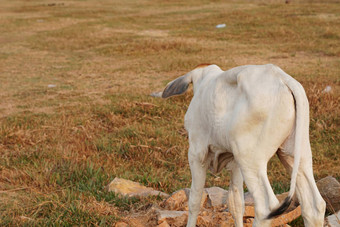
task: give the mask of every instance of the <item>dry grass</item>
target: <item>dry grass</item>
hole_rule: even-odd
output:
[[[285,4],[281,1],[151,1],[128,1],[90,0],[78,1],[8,0],[1,3],[0,16],[0,126],[0,225],[48,225],[54,223],[62,225],[108,225],[119,219],[124,211],[132,211],[158,198],[143,201],[118,198],[102,189],[116,176],[127,178],[169,193],[190,185],[190,174],[186,156],[188,146],[183,127],[183,117],[192,96],[190,92],[184,96],[166,100],[152,98],[148,94],[163,88],[169,81],[203,62],[216,63],[225,69],[244,64],[256,64],[273,63],[280,66],[304,85],[310,101],[311,117],[311,138],[316,179],[329,175],[339,178],[339,131],[340,17],[340,5],[334,1],[294,1],[290,4]],[[269,164],[269,176],[276,192],[287,190],[289,186],[289,177],[275,157]],[[228,187],[228,173],[224,170],[220,176],[208,175],[207,186]],[[215,25],[225,22],[226,28],[216,30]],[[330,94],[322,92],[327,85],[332,87]],[[49,88],[48,84],[55,84],[55,88]]]

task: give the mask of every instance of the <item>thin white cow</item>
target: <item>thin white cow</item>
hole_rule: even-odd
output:
[[[313,175],[312,164],[312,156],[309,138],[309,104],[304,90],[300,83],[275,65],[249,65],[233,68],[227,71],[222,71],[218,66],[205,64],[197,67],[192,71],[170,82],[161,94],[163,98],[183,94],[188,88],[189,84],[193,83],[194,95],[185,116],[185,126],[189,136],[189,149],[188,156],[192,177],[192,182],[189,203],[189,216],[187,226],[191,227],[195,226],[200,207],[200,203],[208,166],[214,172],[219,172],[222,168],[226,167],[232,171],[228,199],[228,208],[235,220],[236,226],[243,226],[244,201],[243,192],[243,180],[254,198],[255,206],[255,218],[253,226],[265,227],[271,225],[271,218],[281,214],[288,208],[296,191],[301,207],[305,226],[323,226],[325,203],[317,189]],[[289,195],[281,205],[274,194],[267,176],[267,163],[274,154],[278,155],[281,161],[291,174],[291,184]]]

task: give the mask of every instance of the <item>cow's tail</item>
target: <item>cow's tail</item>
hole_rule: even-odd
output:
[[[279,70],[280,77],[287,86],[291,91],[294,98],[295,104],[295,122],[294,153],[294,162],[292,170],[291,177],[290,190],[288,195],[285,199],[279,206],[279,207],[271,211],[267,218],[270,219],[279,215],[286,211],[290,205],[296,189],[296,182],[300,161],[302,144],[303,142],[304,134],[307,133],[305,130],[309,128],[309,107],[308,100],[302,85],[278,67],[274,67]]]

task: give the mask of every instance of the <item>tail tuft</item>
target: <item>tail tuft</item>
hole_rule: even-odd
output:
[[[283,203],[276,209],[271,212],[267,217],[267,219],[271,219],[275,217],[280,215],[286,211],[290,205],[292,201],[292,197],[288,196],[289,197],[286,197]]]

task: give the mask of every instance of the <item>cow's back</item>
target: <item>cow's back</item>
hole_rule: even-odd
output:
[[[250,65],[233,68],[218,75],[213,75],[206,78],[197,96],[194,96],[186,114],[186,127],[188,131],[198,131],[203,130],[208,133],[207,137],[210,143],[231,150],[231,141],[244,137],[248,134],[253,136],[259,134],[260,137],[260,130],[264,127],[269,118],[276,118],[278,122],[284,122],[292,126],[294,119],[294,102],[293,97],[285,84],[281,81],[280,76],[273,65],[262,65],[256,66]]]

